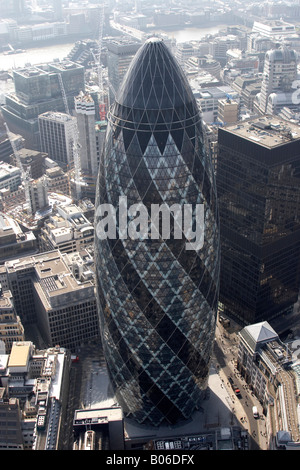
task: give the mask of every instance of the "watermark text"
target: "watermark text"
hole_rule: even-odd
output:
[[[198,250],[202,248],[204,243],[204,204],[174,204],[170,206],[166,204],[151,204],[150,212],[142,202],[128,206],[126,196],[120,196],[117,210],[112,204],[100,204],[96,209],[96,217],[98,221],[96,225],[96,236],[100,239],[125,239],[129,238],[133,240],[157,239],[161,238],[167,240],[171,238],[178,239],[186,238],[186,250]]]

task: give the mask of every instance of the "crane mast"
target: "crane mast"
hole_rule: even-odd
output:
[[[78,131],[76,121],[76,119],[72,117],[69,110],[67,98],[61,74],[58,74],[59,81],[65,108],[65,112],[72,118],[73,124],[73,147],[74,167],[74,171],[75,169],[74,175],[76,195],[78,201],[81,197],[80,174],[81,176],[80,165],[79,145],[78,138]]]
[[[20,156],[18,151],[16,147],[10,131],[6,122],[4,122],[8,138],[12,147],[13,151],[17,164],[21,171],[21,175],[25,190],[25,197],[28,209],[28,213],[32,216],[32,205],[30,196],[29,181],[29,177],[28,170],[26,173],[21,162]]]
[[[101,63],[101,56],[102,44],[103,34],[104,16],[104,12],[105,6],[103,2],[100,12],[99,28],[98,43],[98,48],[97,71],[98,75],[99,97],[99,108],[100,120],[102,121],[106,120],[106,108],[104,100],[103,79]]]
[[[69,110],[68,103],[64,87],[62,77],[63,76],[59,73],[58,75],[61,91],[64,103],[66,115],[67,113],[70,117],[70,112]]]

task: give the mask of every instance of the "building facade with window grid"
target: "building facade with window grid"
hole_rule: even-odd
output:
[[[298,126],[273,116],[264,116],[236,125],[231,125],[219,130],[218,147],[217,185],[220,215],[221,253],[220,300],[224,305],[225,311],[243,324],[254,323],[265,320],[269,321],[290,310],[298,298],[300,283],[300,164],[299,156],[300,146],[300,134]]]
[[[82,280],[74,275],[66,258],[57,249],[53,251],[21,258],[7,262],[1,273],[1,278],[5,277],[12,293],[17,314],[19,315],[24,326],[35,324],[49,346],[59,345],[72,351],[81,345],[99,339],[99,324],[93,276]]]

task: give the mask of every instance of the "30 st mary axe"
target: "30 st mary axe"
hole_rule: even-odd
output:
[[[202,125],[197,104],[185,76],[164,42],[156,38],[147,40],[135,56],[124,79],[108,117],[109,121],[104,152],[101,159],[97,187],[95,228],[101,219],[97,210],[103,203],[118,208],[120,197],[127,198],[128,207],[140,203],[150,211],[152,204],[204,205],[204,243],[200,250],[186,250],[186,236],[176,238],[172,227],[169,238],[141,237],[135,240],[129,237],[95,237],[95,257],[102,342],[112,385],[125,414],[140,423],[149,423],[156,426],[164,422],[173,423],[189,418],[202,401],[207,384],[210,357],[214,336],[219,284],[219,229],[215,182],[211,161],[204,150]],[[116,223],[118,231],[118,209]]]

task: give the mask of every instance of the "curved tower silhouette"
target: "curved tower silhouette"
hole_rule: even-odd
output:
[[[141,423],[149,423],[156,426],[164,422],[173,423],[189,418],[201,402],[207,383],[210,358],[214,336],[219,284],[219,228],[215,181],[211,162],[204,150],[201,117],[191,89],[182,71],[163,41],[154,38],[146,41],[136,54],[123,81],[115,102],[110,111],[105,147],[100,164],[97,187],[95,228],[103,220],[97,211],[101,204],[109,204],[118,210],[121,197],[127,199],[127,207],[140,203],[150,211],[153,204],[172,206],[176,204],[183,206],[189,204],[194,208],[200,203],[204,209],[204,242],[200,249],[187,249],[188,240],[182,231],[182,238],[175,236],[175,214],[171,221],[170,238],[164,237],[160,230],[160,238],[120,236],[120,211],[116,210],[117,237],[95,237],[95,257],[102,343],[113,388],[126,416],[130,417]]]

